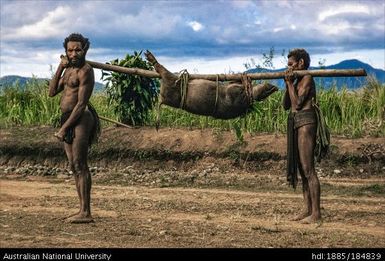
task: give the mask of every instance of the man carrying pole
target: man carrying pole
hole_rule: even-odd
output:
[[[93,222],[90,205],[91,197],[91,177],[87,162],[88,150],[89,146],[96,140],[100,132],[100,125],[96,111],[89,102],[94,86],[94,75],[93,68],[86,62],[85,57],[89,47],[89,41],[80,34],[72,34],[65,39],[63,44],[65,49],[66,55],[61,57],[61,61],[55,74],[49,85],[49,96],[52,97],[63,91],[60,103],[60,108],[62,113],[60,130],[54,134],[60,141],[64,142],[64,147],[69,163],[70,170],[74,173],[76,186],[77,191],[80,203],[80,208],[78,212],[68,217],[67,221],[74,223],[86,223]]]
[[[297,184],[297,170],[298,168],[302,181],[302,187],[304,202],[304,208],[300,214],[292,220],[304,223],[313,223],[321,220],[320,199],[320,185],[319,180],[315,171],[315,151],[316,147],[318,130],[326,131],[320,118],[320,112],[316,104],[316,93],[315,84],[312,76],[308,75],[297,77],[292,70],[307,70],[310,64],[310,58],[308,53],[303,49],[294,49],[288,53],[288,69],[285,77],[286,89],[283,101],[284,110],[290,110],[287,127],[287,178],[290,184],[295,188]],[[323,152],[328,149],[329,142],[327,134],[323,134],[326,138],[321,145]]]

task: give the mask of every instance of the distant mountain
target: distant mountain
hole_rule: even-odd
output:
[[[14,75],[9,75],[1,77],[0,78],[0,90],[5,87],[10,86],[12,86],[18,83],[21,88],[23,88],[27,83],[27,82],[32,80],[33,78],[31,77],[25,77]],[[94,91],[97,92],[103,91],[105,89],[105,85],[99,82],[95,82]],[[39,82],[44,82],[44,83],[50,79],[46,78],[34,78],[36,80]]]
[[[368,75],[372,75],[381,83],[385,83],[385,71],[380,69],[376,69],[369,65],[360,61],[355,59],[345,60],[337,64],[323,67],[310,67],[311,70],[326,69],[365,69]],[[339,89],[345,86],[350,89],[356,89],[362,87],[366,80],[366,77],[316,77],[315,80],[316,84],[324,87],[325,88],[329,88],[335,85]],[[285,68],[275,70],[254,68],[246,71],[250,73],[265,72],[280,72],[285,70]],[[282,88],[284,87],[284,80],[272,80],[273,83]]]
[[[385,83],[385,71],[380,69],[376,69],[371,66],[356,59],[350,60],[345,60],[337,64],[323,67],[310,67],[309,69],[315,70],[318,69],[365,69],[368,75],[372,75],[381,83]],[[339,89],[344,86],[350,89],[356,89],[362,87],[363,84],[365,84],[366,77],[316,77],[315,80],[316,84],[325,88],[328,88],[335,85]],[[22,88],[28,81],[32,79],[31,77],[24,77],[12,75],[0,77],[0,91],[3,87],[12,85],[18,82]],[[280,72],[285,70],[285,68],[275,70],[259,68],[256,68],[245,71],[249,73],[264,72]],[[105,90],[105,85],[99,82],[95,82],[94,92],[99,92]],[[271,80],[272,83],[284,89],[284,80]],[[40,78],[36,78],[36,80],[41,81],[46,81],[49,79]]]
[[[6,86],[11,86],[17,83],[21,86],[24,86],[28,81],[32,79],[31,77],[25,77],[14,75],[9,75],[0,78],[0,85],[5,87]],[[39,82],[42,81],[48,80],[49,79],[40,78],[36,78]]]

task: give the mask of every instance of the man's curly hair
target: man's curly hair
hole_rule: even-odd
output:
[[[77,33],[73,33],[66,37],[63,43],[63,46],[66,51],[67,49],[67,45],[69,41],[71,41],[80,42],[85,53],[87,53],[88,49],[89,49],[90,43],[88,38],[83,37],[83,35]]]
[[[304,61],[305,70],[306,68],[307,70],[310,64],[310,57],[308,53],[305,49],[297,48],[295,49],[294,49],[289,52],[287,57],[289,58],[292,57],[297,61],[300,61],[298,60],[303,59]]]

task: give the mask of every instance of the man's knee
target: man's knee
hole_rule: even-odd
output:
[[[68,167],[70,171],[74,172],[75,171],[75,167],[73,163],[74,162],[69,161],[68,163]]]
[[[313,167],[309,164],[302,164],[302,171],[304,176],[308,179],[314,174],[314,168],[311,168]]]
[[[75,172],[79,173],[80,172],[84,171],[86,166],[86,165],[83,161],[79,160],[75,160],[73,163],[73,165]]]

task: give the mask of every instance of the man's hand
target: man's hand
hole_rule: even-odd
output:
[[[61,59],[60,64],[63,68],[67,68],[69,64],[69,61],[67,56],[65,55],[61,55],[60,57]]]
[[[65,132],[61,129],[56,133],[53,135],[60,141],[64,141]]]
[[[285,80],[284,78],[286,85],[292,84],[297,77],[296,72],[295,74],[292,68],[288,68],[285,72]]]

